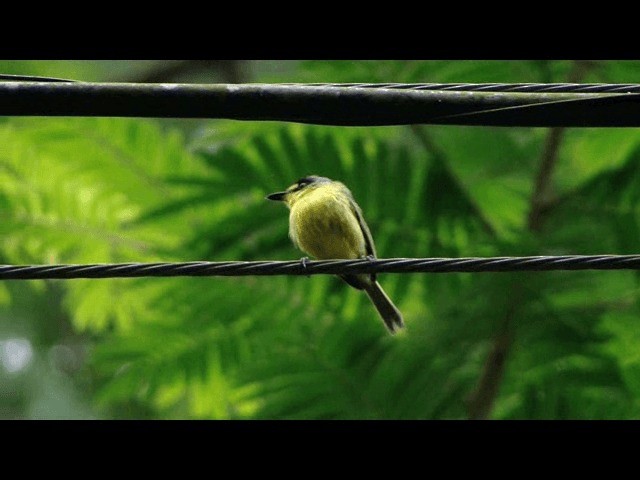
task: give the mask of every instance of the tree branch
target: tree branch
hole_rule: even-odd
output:
[[[465,192],[465,188],[461,184],[459,179],[450,168],[445,154],[435,143],[424,127],[419,125],[410,125],[411,130],[423,146],[432,156],[435,162],[445,170],[460,192]],[[493,237],[497,236],[494,228],[486,218],[478,205],[467,195],[465,199],[470,206],[471,206],[473,213],[479,220],[484,230]]]
[[[527,224],[529,231],[539,233],[542,226],[542,217],[549,210],[548,206],[552,203],[550,192],[550,188],[551,178],[557,162],[560,148],[565,131],[565,127],[554,127],[549,130],[545,140],[539,170],[536,179],[533,193],[531,198]],[[583,79],[590,69],[595,68],[598,64],[588,61],[576,61],[567,79],[568,83],[578,83]]]
[[[493,407],[494,401],[498,394],[504,373],[505,365],[511,344],[512,340],[512,336],[507,330],[497,335],[493,342],[493,346],[487,357],[478,385],[474,391],[470,394],[467,400],[467,410],[470,419],[486,419],[490,414]],[[504,322],[510,324],[510,318]]]
[[[564,128],[555,127],[550,129],[545,139],[544,146],[539,169],[536,179],[533,193],[530,202],[530,207],[527,225],[530,232],[540,232],[542,224],[542,215],[545,210],[545,206],[549,203],[549,184],[558,159],[559,149],[561,143],[564,135]]]
[[[522,283],[516,283],[512,292],[509,310],[503,321],[501,330],[494,339],[492,348],[488,354],[477,387],[470,395],[467,402],[467,410],[470,419],[484,419],[490,416],[501,385],[507,360],[515,334],[512,330],[512,324],[523,288]],[[565,130],[562,126],[549,129],[546,137],[540,161],[540,167],[535,182],[534,190],[531,197],[527,225],[528,230],[534,234],[540,234],[544,220],[543,216],[549,209],[549,195],[550,185],[557,161]],[[567,79],[569,83],[580,83],[589,71],[597,66],[596,62],[582,61],[575,61]]]

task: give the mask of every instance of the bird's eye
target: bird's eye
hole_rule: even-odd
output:
[[[310,183],[306,181],[302,181],[298,183],[298,188],[302,188],[309,184]]]

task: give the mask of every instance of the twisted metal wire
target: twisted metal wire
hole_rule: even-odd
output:
[[[301,86],[308,86],[342,88],[394,89],[399,90],[426,90],[443,91],[496,92],[527,93],[533,92],[578,93],[640,93],[640,84],[606,84],[602,83],[594,84],[562,83],[310,83],[306,84],[288,83],[282,85]]]
[[[20,81],[31,82],[75,82],[75,80],[63,79],[54,77],[38,76],[26,75],[4,74],[0,74],[0,81],[9,81],[16,82]]]
[[[279,85],[302,87],[315,87],[383,89],[410,90],[428,90],[494,92],[509,92],[516,93],[539,92],[574,93],[640,93],[640,84],[612,84],[598,83],[594,84],[572,83],[283,83]],[[0,74],[0,81],[25,82],[79,82],[76,80],[53,77],[7,74]]]
[[[77,82],[58,79],[0,75],[0,115],[47,116],[105,116],[128,117],[219,118],[240,120],[281,121],[316,124],[362,126],[419,124],[566,127],[581,127],[640,126],[640,84],[507,84],[501,83],[479,84],[426,83],[422,84],[382,83],[314,84],[153,84]]]
[[[128,263],[72,265],[0,265],[0,280],[106,278],[159,277],[194,276],[250,276],[341,274],[407,273],[499,272],[573,270],[640,270],[640,255],[594,255],[590,256],[569,255],[565,256],[493,257],[485,258],[399,258],[366,260],[282,261],[250,261],[158,263]]]

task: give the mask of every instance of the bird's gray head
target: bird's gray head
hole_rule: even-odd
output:
[[[295,192],[298,192],[310,186],[313,186],[324,183],[332,183],[332,180],[326,177],[313,175],[305,177],[298,180],[284,191],[270,194],[266,198],[270,200],[279,201],[286,201],[287,196]]]

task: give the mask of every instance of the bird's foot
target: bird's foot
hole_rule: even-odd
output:
[[[300,262],[304,270],[308,269],[307,268],[307,264],[309,260],[309,257],[302,257],[300,260]],[[310,277],[310,275],[307,275],[307,277]]]
[[[364,258],[370,262],[374,262],[376,260],[375,256],[371,255],[368,255]],[[375,281],[377,277],[376,273],[372,273],[374,274],[371,274],[371,279]]]

